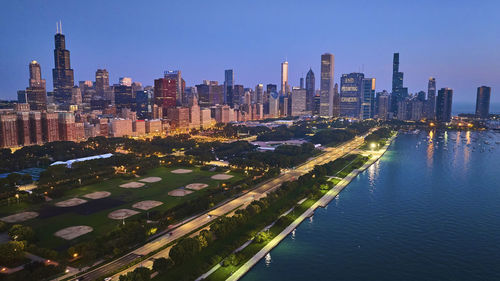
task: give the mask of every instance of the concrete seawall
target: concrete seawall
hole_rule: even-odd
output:
[[[274,238],[250,259],[231,275],[226,281],[236,281],[242,277],[261,259],[275,247],[307,218],[314,214],[314,211],[319,207],[324,207],[334,199],[357,175],[365,170],[381,158],[395,138],[396,134],[388,140],[386,145],[378,151],[371,153],[370,159],[360,168],[354,170],[337,184],[336,186],[331,189],[293,222]]]

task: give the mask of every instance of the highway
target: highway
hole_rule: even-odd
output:
[[[246,205],[254,200],[257,200],[287,181],[295,180],[302,175],[306,174],[317,165],[321,165],[341,157],[353,150],[362,145],[364,141],[364,136],[361,136],[335,147],[330,147],[324,148],[324,153],[307,161],[293,169],[285,171],[275,178],[259,185],[254,189],[215,208],[188,221],[171,231],[149,242],[137,249],[109,263],[92,270],[80,276],[80,280],[94,280],[100,277],[109,275],[128,263],[132,262],[135,258],[146,255],[161,248],[170,243],[208,224],[219,217],[232,211],[235,209]],[[113,280],[118,280],[117,276],[127,271],[123,271],[113,276]],[[168,255],[168,250],[166,251],[161,251],[164,255]]]

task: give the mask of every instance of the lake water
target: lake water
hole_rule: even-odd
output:
[[[400,281],[405,280],[500,280],[500,143],[500,134],[491,132],[441,132],[432,134],[433,141],[428,141],[429,132],[423,132],[417,135],[399,135],[386,154],[376,163],[360,175],[325,209],[318,209],[311,219],[304,222],[251,270],[242,280],[246,281],[263,280],[368,280]]]

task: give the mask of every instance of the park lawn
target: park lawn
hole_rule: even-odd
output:
[[[219,172],[203,171],[196,167],[176,167],[172,168],[161,167],[150,170],[146,175],[136,178],[127,180],[115,178],[94,184],[72,189],[66,192],[64,197],[44,203],[34,205],[24,210],[38,211],[49,207],[53,211],[61,213],[43,218],[37,218],[21,223],[33,227],[38,239],[37,245],[58,250],[64,249],[72,245],[106,233],[114,228],[123,221],[107,218],[108,214],[117,209],[130,209],[140,212],[127,219],[132,219],[141,216],[146,217],[147,211],[133,208],[132,204],[146,200],[160,201],[164,204],[151,209],[148,211],[164,211],[188,200],[207,194],[208,190],[218,188],[220,183],[224,182],[231,183],[241,180],[245,176],[237,173],[230,173],[234,178],[222,181],[209,178]],[[87,225],[92,227],[94,231],[69,241],[53,235],[55,232],[64,228],[77,225]],[[87,210],[83,213],[70,210],[77,207],[69,207],[66,213],[62,207],[50,207],[55,203],[76,197],[89,201],[79,206],[84,206],[92,202],[97,210]],[[210,185],[206,188],[182,197],[175,197],[168,195],[169,191],[182,187],[191,183],[205,183]],[[119,185],[129,182],[136,181],[149,177],[162,177],[161,181],[153,183],[146,183],[142,188],[123,188]],[[82,196],[97,191],[109,191],[112,195],[106,198],[93,200]],[[170,171],[181,168],[193,170],[193,172],[185,174],[175,174]],[[110,202],[111,206],[99,204],[99,200],[103,203]]]

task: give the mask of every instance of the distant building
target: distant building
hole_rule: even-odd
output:
[[[132,124],[132,130],[135,136],[141,136],[146,134],[146,122],[143,120],[134,120]]]
[[[30,142],[33,144],[41,144],[43,143],[42,124],[41,112],[36,111],[32,111],[30,112],[29,113],[29,124],[30,138]]]
[[[182,105],[186,104],[186,102],[184,98],[184,89],[185,85],[181,76],[181,71],[179,70],[171,70],[169,71],[165,71],[164,74],[164,79],[175,80],[176,82],[176,94],[175,98],[177,106],[178,105]]]
[[[313,105],[315,93],[315,78],[314,73],[311,68],[307,73],[306,76],[305,86],[306,92],[306,110],[309,111],[313,111],[314,106]],[[313,112],[314,114],[318,114],[318,112]]]
[[[59,135],[59,129],[58,114],[56,113],[43,112],[42,115],[42,129],[43,141],[46,142],[51,142],[60,140]]]
[[[154,92],[152,89],[144,89],[146,90],[141,90],[136,92],[135,97],[135,109],[137,113],[137,117],[140,119],[148,119],[152,118],[152,103]]]
[[[269,98],[269,111],[268,113],[269,117],[274,118],[279,116],[279,96],[277,92],[274,91],[270,93]]]
[[[377,98],[377,103],[376,101],[377,107],[377,113],[376,113],[378,118],[383,120],[387,119],[388,116],[390,103],[389,102],[390,97],[388,93],[386,92],[381,92],[383,93],[378,93]]]
[[[163,115],[166,116],[168,108],[175,107],[177,103],[176,101],[177,97],[177,93],[178,87],[177,85],[178,81],[176,78],[168,78],[164,77],[166,78],[162,78],[154,80],[154,94],[155,104],[162,108]]]
[[[111,137],[118,137],[131,136],[133,135],[133,131],[132,120],[128,119],[111,119],[109,125],[110,125],[109,129],[109,133]]]
[[[434,120],[436,116],[436,82],[435,78],[431,77],[430,76],[428,83],[428,87],[427,98],[425,108],[425,114],[427,119],[429,119]]]
[[[17,117],[18,137],[18,144],[21,146],[31,145],[30,131],[29,112],[17,112]]]
[[[228,105],[233,106],[234,101],[233,100],[234,79],[234,73],[232,69],[227,69],[229,70],[225,70],[224,90],[223,99],[223,103]]]
[[[280,96],[283,96],[288,94],[289,93],[288,74],[288,63],[287,61],[283,61],[285,62],[281,63],[281,83]]]
[[[189,108],[189,127],[193,129],[198,129],[200,128],[201,116],[200,117],[201,111],[200,106],[199,106],[197,101],[196,98],[194,98],[195,100],[191,106]]]
[[[291,100],[291,110],[290,115],[295,116],[299,116],[307,114],[306,108],[306,104],[307,94],[306,89],[300,88],[294,88],[292,89]]]
[[[101,99],[108,100],[114,102],[114,98],[112,96],[109,84],[109,74],[107,70],[105,69],[98,69],[95,74],[95,87],[96,95]]]
[[[376,82],[375,78],[363,78],[362,82],[361,93],[361,111],[360,118],[363,119],[368,119],[374,117],[374,108],[375,100],[374,102],[375,94],[375,82]]]
[[[255,103],[263,104],[264,98],[264,88],[263,84],[257,84],[255,88],[255,100],[254,98]]]
[[[29,81],[29,87],[27,87],[25,92],[26,94],[26,103],[30,104],[30,108],[33,110],[45,110],[47,107],[47,102],[46,83],[45,79],[41,79],[41,69],[40,64],[36,61],[31,61],[29,65],[30,78]]]
[[[60,112],[58,115],[58,124],[59,134],[60,140],[65,141],[74,141],[76,140],[75,129],[75,117],[73,113],[65,112]]]
[[[208,108],[203,108],[201,109],[200,110],[200,124],[202,128],[207,128],[211,126],[212,126],[213,119],[211,117],[211,110]]]
[[[437,121],[442,122],[451,122],[452,102],[453,94],[453,90],[449,88],[443,88],[438,91],[438,93],[436,105],[436,117]]]
[[[171,127],[174,129],[181,130],[185,130],[189,128],[190,122],[190,114],[189,108],[185,107],[173,107],[168,109],[167,116],[170,121]]]
[[[146,123],[146,132],[147,134],[158,135],[162,133],[162,124],[161,120],[157,119],[153,119],[155,120],[147,120]]]
[[[66,49],[65,42],[65,37],[62,33],[62,27],[63,26],[59,25],[55,37],[55,45],[54,54],[55,66],[52,73],[53,75],[54,101],[58,103],[68,103],[71,99],[72,89],[74,85],[74,74],[70,64],[70,52]]]
[[[17,99],[18,103],[27,103],[27,95],[25,90],[18,90],[17,93]]]
[[[113,87],[113,91],[115,100],[115,105],[117,110],[120,110],[124,108],[128,108],[134,110],[135,112],[136,108],[136,92],[134,92],[132,86],[127,85],[127,83],[123,83],[125,84],[116,85]]]
[[[15,114],[0,114],[0,147],[14,147],[18,146],[18,135],[17,118]]]
[[[218,123],[228,123],[234,119],[234,116],[231,116],[230,107],[227,105],[220,105],[215,108],[215,121]]]
[[[399,71],[399,53],[394,53],[393,58],[393,66],[392,85],[391,102],[391,106],[390,111],[397,114],[398,101],[399,102],[403,100],[408,96],[408,89],[403,87],[403,83],[404,73]]]
[[[340,116],[348,117],[353,118],[360,118],[361,114],[361,110],[362,90],[364,75],[363,73],[351,73],[349,74],[343,74],[341,77],[340,100]],[[367,86],[371,87],[371,83],[369,86],[367,83]]]
[[[476,108],[475,112],[476,118],[484,119],[488,119],[489,117],[490,98],[491,96],[491,88],[486,86],[480,86],[482,87],[478,87],[477,92],[476,104]]]
[[[334,55],[327,53],[321,55],[321,69],[320,92],[320,109],[319,115],[324,116],[332,117],[333,116],[338,116],[338,108],[339,104],[334,103],[337,101],[334,96]]]
[[[243,85],[234,85],[233,100],[233,106],[235,105],[239,105],[243,103],[244,103],[244,96],[245,92],[244,87]]]

